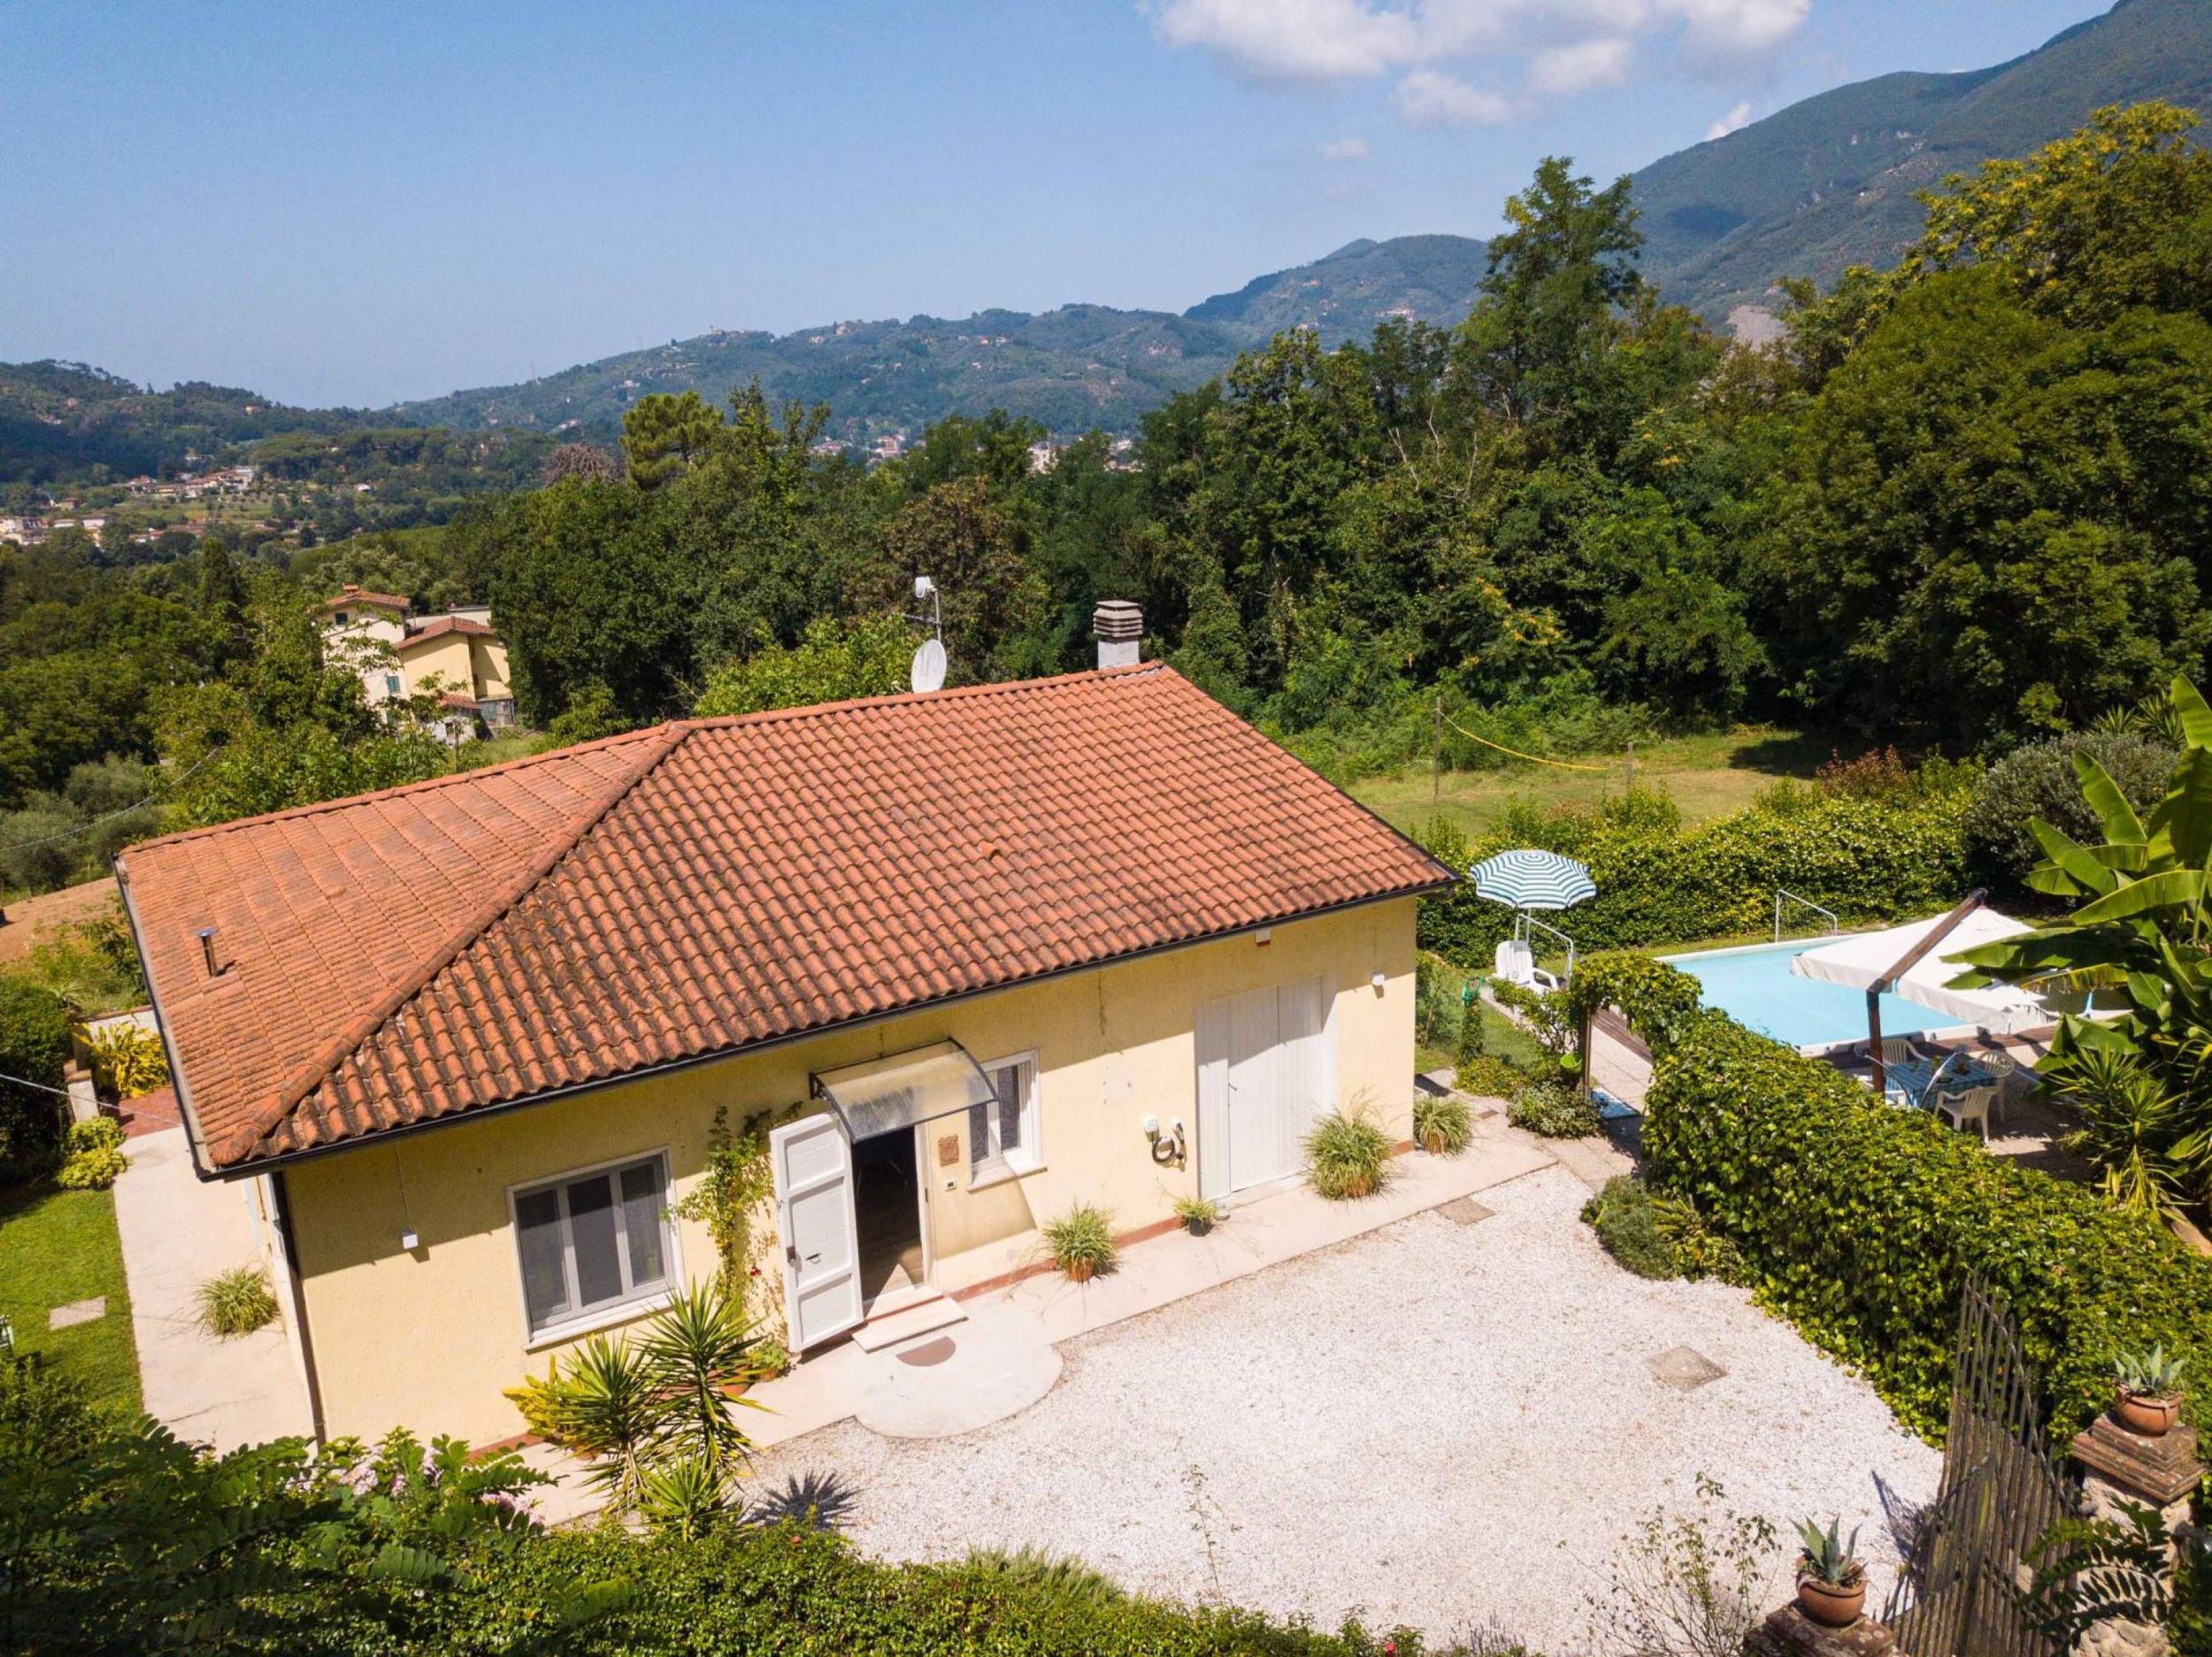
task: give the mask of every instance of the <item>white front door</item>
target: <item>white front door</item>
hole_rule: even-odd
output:
[[[772,1170],[783,1243],[786,1315],[793,1351],[802,1351],[859,1323],[863,1315],[849,1140],[835,1114],[826,1112],[772,1130],[770,1138]]]
[[[1319,979],[1310,978],[1206,1003],[1197,1009],[1195,1026],[1198,1066],[1200,1187],[1202,1194],[1215,1198],[1294,1174],[1302,1162],[1302,1140],[1315,1117],[1333,1105],[1333,1070],[1327,1049],[1326,1001]]]

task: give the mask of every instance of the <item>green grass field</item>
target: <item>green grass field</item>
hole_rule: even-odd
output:
[[[129,1303],[111,1192],[62,1192],[43,1180],[0,1194],[0,1311],[12,1322],[17,1350],[44,1352],[58,1369],[84,1381],[96,1400],[135,1414],[141,1407],[141,1389]],[[104,1316],[59,1331],[48,1327],[52,1308],[96,1296],[107,1300]]]
[[[1501,770],[1447,772],[1438,782],[1425,767],[1362,781],[1350,792],[1402,831],[1412,832],[1440,813],[1471,836],[1488,829],[1516,801],[1591,805],[1625,792],[1629,775],[1624,756],[1608,760],[1583,756],[1575,764],[1603,766],[1596,771],[1517,763]],[[1663,786],[1680,809],[1686,824],[1703,823],[1744,808],[1764,788],[1783,778],[1808,778],[1830,756],[1824,745],[1793,733],[1768,727],[1740,727],[1725,733],[1666,739],[1637,748],[1634,777],[1637,786]]]

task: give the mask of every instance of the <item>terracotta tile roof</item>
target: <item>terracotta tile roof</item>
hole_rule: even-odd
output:
[[[1168,668],[1146,667],[674,725],[425,784],[137,844],[117,861],[204,1160],[224,1170],[1229,932],[1441,884],[1450,872]],[[211,924],[219,975],[207,975],[196,930]]]
[[[337,594],[317,607],[319,611],[329,611],[345,606],[365,605],[373,608],[397,610],[403,612],[411,606],[404,596],[373,592],[348,584]]]
[[[410,632],[393,648],[401,654],[417,644],[453,633],[485,637],[496,637],[495,630],[486,624],[466,618],[447,616],[435,618]]]

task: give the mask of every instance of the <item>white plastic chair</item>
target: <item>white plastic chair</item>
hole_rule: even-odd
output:
[[[1962,1132],[1970,1123],[1977,1127],[1984,1142],[1987,1142],[1991,1135],[1990,1116],[1999,1089],[1993,1084],[1983,1084],[1970,1087],[1936,1093],[1932,1101],[1933,1109],[1949,1121],[1954,1129]]]
[[[1494,957],[1494,977],[1504,982],[1542,993],[1554,993],[1559,986],[1557,978],[1535,965],[1532,952],[1527,943],[1519,940],[1508,940],[1498,944]]]

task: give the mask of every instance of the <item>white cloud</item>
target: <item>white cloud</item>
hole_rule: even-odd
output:
[[[1371,150],[1365,136],[1355,134],[1340,139],[1323,142],[1317,146],[1317,152],[1323,160],[1332,162],[1365,161],[1371,158]]]
[[[1708,142],[1724,137],[1747,125],[1751,115],[1752,105],[1747,100],[1740,102],[1713,123],[1705,134],[1705,138]]]
[[[1782,46],[1805,22],[1813,0],[1139,0],[1158,39],[1173,47],[1202,50],[1240,79],[1261,84],[1310,84],[1397,78],[1396,103],[1408,121],[1431,125],[1496,124],[1529,112],[1544,102],[1624,82],[1646,44],[1663,49],[1701,73],[1740,72]],[[1518,80],[1525,88],[1517,97],[1484,87]]]
[[[1535,54],[1529,73],[1529,89],[1539,95],[1572,94],[1596,87],[1619,85],[1625,80],[1632,50],[1631,42],[1625,38],[1600,38],[1569,45],[1548,48]]]
[[[1406,11],[1373,9],[1363,0],[1164,0],[1149,8],[1156,35],[1171,45],[1201,47],[1235,73],[1261,81],[1310,81],[1372,77],[1418,57],[1418,25]]]
[[[1811,0],[1659,0],[1662,12],[1683,21],[1686,43],[1696,53],[1712,58],[1740,58],[1761,55],[1781,44],[1803,24],[1809,13]]]
[[[1406,75],[1396,88],[1396,102],[1403,118],[1416,126],[1453,127],[1502,124],[1511,119],[1517,110],[1512,102],[1498,94],[1472,87],[1445,73],[1422,68]]]

